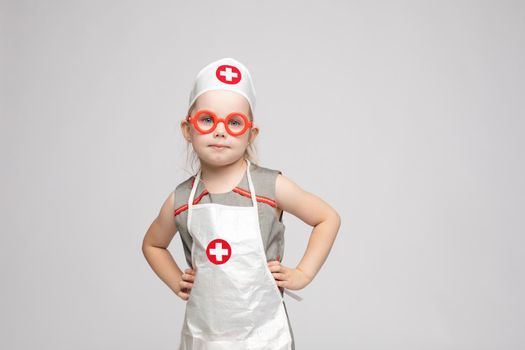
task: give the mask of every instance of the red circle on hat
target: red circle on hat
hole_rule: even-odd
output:
[[[228,261],[231,256],[231,247],[228,242],[222,239],[213,239],[208,245],[206,249],[206,253],[210,262],[218,265],[223,264]]]
[[[218,80],[224,83],[229,84],[237,84],[241,79],[241,74],[240,70],[236,67],[231,65],[222,65],[217,68],[216,72],[216,76]]]

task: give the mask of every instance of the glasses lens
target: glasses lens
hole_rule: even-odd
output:
[[[199,128],[205,131],[209,130],[213,127],[214,123],[214,119],[212,115],[208,113],[202,113],[198,116],[197,121]]]
[[[244,118],[240,115],[234,115],[230,118],[228,127],[234,132],[238,132],[242,131],[245,127],[245,125],[246,123]]]

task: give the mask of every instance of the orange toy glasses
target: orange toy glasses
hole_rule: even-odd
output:
[[[252,123],[247,116],[239,112],[232,112],[223,118],[219,117],[211,110],[204,109],[196,112],[196,114],[192,116],[188,116],[187,119],[195,128],[200,134],[208,134],[215,130],[219,122],[223,122],[228,133],[233,136],[238,136],[243,134],[248,129],[252,127]]]

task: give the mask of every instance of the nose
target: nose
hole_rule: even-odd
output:
[[[226,133],[225,125],[223,121],[219,121],[214,131],[214,135],[216,136],[225,135]]]

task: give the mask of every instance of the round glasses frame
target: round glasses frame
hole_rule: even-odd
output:
[[[194,127],[199,133],[203,134],[207,134],[213,132],[216,128],[220,122],[223,122],[228,133],[233,136],[237,136],[241,135],[245,133],[247,129],[251,128],[253,124],[246,115],[240,112],[233,112],[229,114],[224,118],[216,116],[218,115],[212,111],[207,109],[197,111],[193,116],[188,116],[187,119]],[[244,121],[244,127],[241,131],[237,132],[232,131],[229,127],[229,122],[231,118],[236,116],[240,116]],[[199,127],[198,122],[198,118],[203,114],[207,114],[212,118],[214,123],[212,127],[208,130],[204,130]]]

